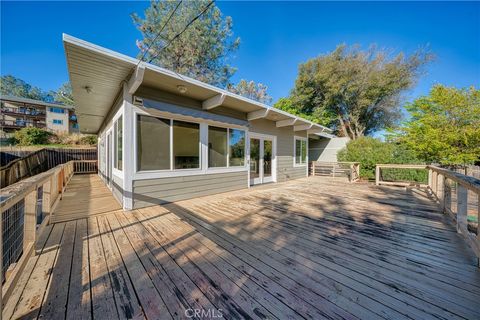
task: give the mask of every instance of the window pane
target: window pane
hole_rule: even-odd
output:
[[[143,116],[139,115],[137,119],[137,170],[170,170],[170,120],[156,118],[148,116]]]
[[[227,129],[223,128],[208,126],[208,167],[227,167]]]
[[[200,135],[199,124],[180,121],[173,121],[173,149],[174,169],[182,169],[199,168],[199,147]]]
[[[304,165],[306,163],[307,149],[306,145],[307,145],[306,141],[302,140],[301,142],[302,148],[302,155],[301,160]]]
[[[123,142],[122,138],[123,134],[123,122],[122,120],[123,116],[120,116],[116,122],[116,152],[117,154],[116,159],[117,159],[116,163],[116,167],[118,170],[122,170],[123,166]]]
[[[301,141],[296,139],[295,142],[295,162],[296,164],[300,164],[301,158]]]
[[[245,166],[245,132],[241,130],[234,129],[230,129],[229,140],[229,166]]]

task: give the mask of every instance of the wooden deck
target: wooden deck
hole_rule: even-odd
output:
[[[228,193],[127,212],[116,211],[106,214],[50,225],[44,237],[40,239],[41,253],[30,259],[17,286],[3,311],[4,318],[85,319],[145,318],[152,319],[186,318],[198,310],[199,318],[207,318],[302,319],[480,319],[480,270],[475,265],[475,259],[446,217],[438,213],[436,206],[423,191],[345,183],[318,177],[253,188],[247,191]],[[96,192],[96,187],[81,192]],[[61,201],[76,201],[76,196]],[[70,207],[80,209],[80,203]]]
[[[83,174],[81,175],[74,175],[68,184],[62,199],[51,218],[52,223],[63,222],[73,220],[110,212],[121,209],[121,205],[113,196],[111,192],[97,174]]]

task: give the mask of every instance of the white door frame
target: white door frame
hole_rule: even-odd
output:
[[[276,156],[277,137],[274,135],[262,134],[253,132],[249,132],[248,148],[249,148],[249,185],[255,185],[270,182],[277,182],[277,154]],[[259,145],[260,150],[259,177],[252,179],[250,177],[250,143],[250,139],[256,139],[260,140],[260,147]],[[268,140],[272,141],[272,161],[271,176],[266,178],[264,176],[264,140]]]

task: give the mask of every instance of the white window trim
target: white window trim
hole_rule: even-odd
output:
[[[112,174],[118,178],[122,179],[124,178],[123,173],[123,169],[125,156],[126,152],[125,147],[125,132],[122,133],[122,170],[117,169],[115,166],[116,150],[116,146],[117,142],[115,130],[115,123],[120,117],[124,115],[124,108],[123,103],[117,112],[112,118],[112,125],[107,128],[106,132],[110,131],[112,135],[112,139],[111,148],[112,155],[111,159],[112,163]],[[122,129],[124,132],[124,122],[122,125]],[[121,121],[125,121],[125,117],[123,117]]]
[[[153,115],[135,106],[133,114],[134,118],[133,125],[134,149],[134,161],[133,180],[140,180],[187,176],[211,174],[248,171],[247,158],[247,144],[245,147],[245,165],[237,167],[224,167],[208,168],[208,125],[220,127],[243,130],[245,133],[245,139],[248,139],[248,127],[227,124],[195,118],[180,116],[176,116],[169,113],[161,113]],[[170,170],[149,170],[137,171],[137,163],[138,159],[137,154],[138,147],[137,142],[137,119],[138,115],[142,115],[170,120]],[[200,168],[196,169],[173,169],[173,128],[172,123],[174,120],[200,124]]]
[[[308,163],[308,138],[299,136],[294,136],[293,151],[293,167],[306,167]],[[306,156],[305,163],[296,164],[296,141],[298,140],[305,141],[306,143]]]

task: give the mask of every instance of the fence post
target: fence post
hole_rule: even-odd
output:
[[[428,171],[428,187],[430,190],[431,192],[433,188],[432,187],[432,180],[433,172],[430,168]]]
[[[444,178],[444,192],[445,190],[444,197],[444,209],[446,209],[448,213],[451,213],[451,197],[452,190],[451,186],[450,186],[447,178]]]
[[[380,168],[377,164],[376,169],[375,179],[375,183],[378,187],[379,184],[380,178]]]
[[[442,212],[443,212],[445,204],[444,201],[444,177],[442,174],[438,174],[437,178],[438,178],[437,184],[438,183],[437,187],[437,191],[436,196],[440,204],[440,205]]]
[[[467,229],[467,204],[468,192],[466,188],[458,182],[457,187],[457,232],[461,233],[462,231]]]
[[[312,176],[315,176],[315,161],[312,161]]]
[[[51,204],[52,192],[52,188],[53,184],[52,181],[52,177],[50,177],[47,182],[43,185],[43,190],[42,209],[42,213],[46,216],[50,216]]]
[[[334,179],[335,176],[335,163],[332,163],[332,173]]]
[[[28,194],[25,198],[24,217],[25,215],[24,226],[24,243],[23,247],[25,251],[27,246],[31,243],[35,242],[36,226],[36,219],[37,197],[37,190],[36,188]]]

